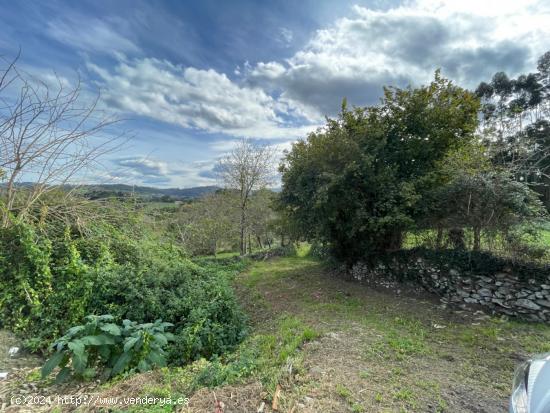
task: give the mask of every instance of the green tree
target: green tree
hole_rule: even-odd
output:
[[[537,189],[546,201],[547,207],[550,207],[550,51],[539,58],[536,72],[521,75],[514,79],[501,72],[495,74],[490,82],[482,82],[475,91],[481,99],[482,130],[493,161],[496,165],[503,166],[513,173],[516,180],[527,182]]]
[[[478,99],[471,93],[454,85],[436,72],[435,80],[429,85],[414,89],[386,88],[381,104],[373,107],[348,109],[344,101],[341,114],[337,119],[329,119],[325,127],[309,135],[307,140],[296,143],[286,155],[280,168],[283,185],[280,201],[286,214],[295,222],[304,236],[330,244],[335,255],[349,263],[384,251],[400,248],[404,232],[413,226],[427,210],[423,203],[423,196],[442,183],[436,172],[447,153],[471,142],[477,126]]]

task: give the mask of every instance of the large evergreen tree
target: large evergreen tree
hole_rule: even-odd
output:
[[[281,165],[283,187],[280,200],[286,212],[300,228],[305,236],[330,243],[336,256],[348,262],[384,251],[400,248],[403,235],[429,209],[424,204],[424,194],[430,193],[439,185],[443,184],[437,172],[442,160],[450,150],[455,150],[470,143],[478,124],[477,117],[480,102],[473,94],[453,84],[436,73],[435,80],[429,85],[414,89],[386,88],[384,97],[378,106],[349,110],[344,102],[340,116],[336,119],[329,119],[323,129],[309,135],[307,140],[295,143]]]

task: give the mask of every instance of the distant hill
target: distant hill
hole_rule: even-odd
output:
[[[220,188],[216,186],[207,186],[187,188],[160,188],[141,186],[137,186],[121,184],[99,184],[95,185],[84,185],[79,187],[79,191],[89,198],[94,199],[108,198],[114,196],[128,196],[132,194],[146,199],[164,201],[186,200],[198,198],[210,193],[214,192]]]

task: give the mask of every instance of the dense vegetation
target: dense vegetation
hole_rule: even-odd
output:
[[[143,324],[159,319],[173,324],[174,341],[167,347],[169,361],[181,364],[202,356],[207,357],[222,353],[240,341],[244,334],[244,318],[236,303],[229,283],[233,270],[206,263],[199,265],[188,259],[180,248],[161,241],[147,228],[131,230],[131,214],[128,209],[125,214],[130,220],[119,229],[107,224],[93,225],[83,234],[68,226],[60,227],[60,223],[36,228],[24,222],[14,222],[1,232],[0,304],[2,325],[24,337],[29,348],[44,351],[53,340],[63,335],[70,327],[80,324],[86,315],[93,314],[111,314],[119,324],[124,318]]]
[[[537,92],[525,97],[526,77],[510,82],[502,92],[502,75],[495,75],[492,85],[482,85],[478,91],[485,99],[482,108],[475,94],[453,84],[436,73],[434,82],[427,86],[405,89],[387,88],[379,106],[348,109],[345,100],[338,119],[329,119],[325,127],[294,144],[280,168],[283,184],[280,202],[283,214],[300,237],[328,246],[335,258],[350,264],[362,260],[372,260],[387,252],[401,249],[409,235],[421,232],[435,234],[431,247],[481,250],[483,241],[486,249],[499,243],[507,253],[530,259],[547,259],[547,251],[529,247],[525,237],[538,232],[547,215],[539,194],[533,190],[532,182],[539,184],[547,177],[548,135],[544,126],[550,117],[550,86],[547,73],[550,59],[545,54],[539,63],[539,73],[529,77],[536,84]],[[486,120],[498,118],[501,129],[479,126],[480,110],[486,114]],[[512,120],[527,125],[509,137],[504,129]],[[489,115],[487,100],[497,95],[501,98],[498,104]],[[516,108],[518,93],[524,103],[521,111]],[[503,154],[513,151],[514,157],[503,162]],[[529,118],[531,112],[537,112],[538,118]],[[497,139],[490,135],[497,130]]]

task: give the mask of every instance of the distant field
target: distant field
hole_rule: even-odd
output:
[[[550,224],[544,224],[539,227],[534,236],[529,235],[525,235],[523,239],[526,245],[543,250],[547,249],[548,251],[545,257],[541,258],[542,261],[550,260]],[[404,242],[404,248],[412,248],[420,246],[425,246],[434,247],[435,244],[436,234],[434,230],[422,230],[413,232],[407,233]],[[492,252],[498,255],[509,256],[514,254],[513,250],[506,250],[506,246],[498,236],[494,238],[489,238],[482,233],[481,248]],[[473,236],[471,230],[465,230],[465,241],[468,249],[471,249],[473,244]]]

